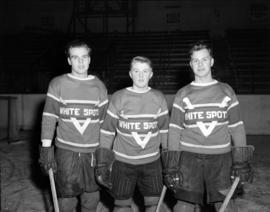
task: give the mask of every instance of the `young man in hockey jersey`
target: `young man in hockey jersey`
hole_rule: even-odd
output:
[[[144,198],[145,207],[147,212],[155,211],[163,187],[162,176],[162,168],[160,158],[160,146],[167,149],[167,137],[169,120],[166,100],[162,93],[149,87],[148,83],[153,75],[151,61],[145,57],[138,56],[132,59],[129,74],[133,82],[133,86],[120,90],[113,94],[109,106],[105,120],[101,128],[100,134],[100,147],[96,151],[96,157],[97,161],[96,174],[99,183],[108,188],[115,200],[114,212],[126,212],[133,211],[131,208],[132,198],[134,191],[136,185]]]
[[[174,212],[193,212],[195,209],[195,205],[202,205],[205,192],[207,203],[213,204],[217,211],[220,208],[225,197],[231,186],[233,180],[236,176],[240,176],[240,185],[251,180],[252,176],[249,160],[253,153],[253,146],[246,146],[246,138],[244,126],[240,116],[239,102],[233,90],[228,84],[220,82],[212,78],[212,74],[211,69],[214,63],[211,50],[208,45],[202,42],[197,42],[190,50],[190,66],[193,71],[195,77],[194,81],[180,89],[177,93],[174,100],[169,127],[168,152],[163,152],[162,159],[164,166],[165,178],[165,184],[174,191],[175,196],[177,203],[174,207]],[[237,208],[232,200],[225,211],[236,211]]]
[[[71,73],[66,74],[56,77],[50,82],[47,94],[42,120],[42,129],[41,136],[42,146],[40,149],[40,162],[43,167],[47,171],[52,168],[55,174],[56,188],[58,195],[59,207],[61,212],[74,212],[79,199],[82,212],[95,212],[99,201],[99,187],[96,183],[94,173],[94,152],[99,145],[99,132],[100,126],[104,119],[108,104],[107,91],[104,85],[96,76],[88,75],[88,70],[91,60],[91,48],[84,42],[76,40],[69,43],[66,51],[68,64],[71,66]],[[54,140],[54,134],[56,130],[56,135]]]

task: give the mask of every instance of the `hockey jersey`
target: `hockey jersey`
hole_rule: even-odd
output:
[[[106,117],[102,126],[100,135],[101,137],[101,147],[112,148],[115,154],[117,160],[132,164],[143,164],[155,161],[160,157],[160,144],[163,148],[167,148],[167,139],[169,120],[167,105],[166,99],[162,93],[156,90],[150,88],[145,92],[139,92],[129,87],[116,92],[112,97],[108,108]]]
[[[84,79],[78,78],[71,74],[65,74],[55,78],[50,82],[49,86],[42,118],[42,127],[41,138],[43,146],[50,146],[54,137],[55,129],[56,127],[55,145],[61,148],[79,152],[93,152],[99,144],[99,134],[100,126],[104,119],[108,103],[107,91],[104,85],[97,77],[90,75]]]
[[[179,90],[176,95],[173,105],[172,110],[169,128],[169,149],[172,150],[178,149],[184,151],[207,154],[219,154],[229,152],[231,149],[231,140],[234,146],[246,146],[246,136],[243,122],[240,117],[239,103],[233,89],[228,84],[219,82],[215,80],[213,82],[204,84],[193,82]]]

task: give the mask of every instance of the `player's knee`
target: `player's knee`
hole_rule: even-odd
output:
[[[58,198],[59,208],[61,212],[73,212],[75,209],[77,204],[77,200],[76,197],[71,197],[73,198]]]
[[[149,206],[157,205],[160,197],[144,197],[144,203],[146,207]]]
[[[114,203],[115,206],[124,207],[131,207],[132,201],[132,199],[130,198],[128,199],[122,200],[118,200],[116,199]]]
[[[146,210],[146,212],[155,212],[156,210],[156,206],[157,208],[158,202],[160,197],[144,197],[144,203]]]
[[[190,203],[183,201],[179,201],[179,199],[173,209],[174,212],[182,211],[185,212],[194,212],[195,208],[195,204]]]
[[[81,211],[83,212],[96,211],[96,209],[100,199],[100,195],[98,191],[94,192],[91,193],[85,192],[82,194],[81,195]]]
[[[132,208],[131,207],[132,203],[132,199],[130,197],[129,199],[123,200],[115,200],[114,204],[115,206],[113,212],[133,212]]]

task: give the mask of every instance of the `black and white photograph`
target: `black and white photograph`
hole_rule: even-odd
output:
[[[0,5],[0,157],[0,212],[270,212],[270,16],[270,0],[25,0],[1,0]]]

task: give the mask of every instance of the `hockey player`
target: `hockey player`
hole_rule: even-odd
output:
[[[160,145],[163,149],[167,148],[167,137],[169,120],[166,100],[162,93],[149,87],[148,83],[153,75],[151,62],[147,57],[137,56],[132,59],[129,74],[133,82],[133,86],[120,90],[113,94],[109,106],[105,120],[101,128],[101,134],[100,147],[96,151],[96,157],[97,161],[96,174],[99,183],[108,188],[115,200],[114,212],[127,212],[132,211],[131,206],[135,187],[136,185],[144,198],[144,204],[147,212],[155,211],[163,187],[162,176],[162,168],[160,158]]]
[[[91,60],[91,48],[84,42],[76,40],[69,43],[66,51],[68,64],[71,66],[71,73],[66,74],[56,77],[50,82],[43,114],[41,138],[42,146],[40,149],[40,163],[46,171],[52,168],[55,173],[56,189],[58,193],[59,208],[61,212],[73,212],[75,209],[79,199],[82,212],[95,212],[99,201],[99,187],[96,183],[94,173],[94,167],[95,163],[94,152],[99,145],[99,132],[100,126],[104,119],[108,104],[107,91],[104,85],[96,76],[88,75],[88,70]],[[56,129],[56,135],[54,141],[54,135]]]
[[[246,138],[244,126],[240,116],[239,107],[239,103],[233,90],[228,84],[220,82],[212,78],[211,68],[214,63],[211,50],[208,45],[202,42],[197,42],[190,50],[190,66],[194,74],[195,80],[178,91],[174,100],[169,127],[168,151],[163,153],[162,157],[164,166],[165,177],[165,184],[174,191],[177,202],[174,208],[174,212],[193,212],[197,203],[202,206],[205,192],[207,203],[214,205],[217,211],[219,209],[231,185],[231,178],[240,177],[240,185],[249,181],[253,178],[249,162],[253,152],[253,146],[246,146]],[[226,211],[237,211],[234,201],[230,201]]]

